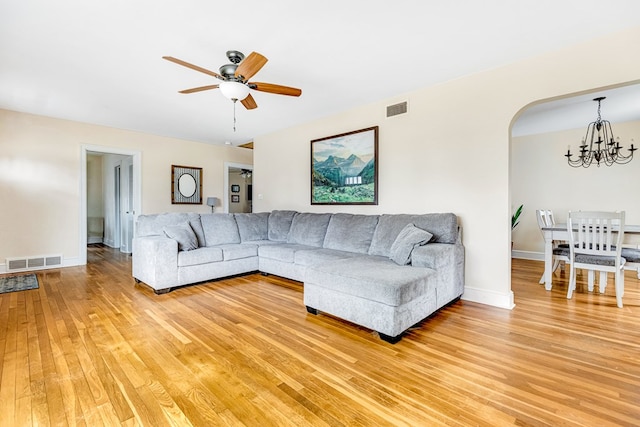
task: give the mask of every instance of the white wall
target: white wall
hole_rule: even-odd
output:
[[[640,56],[635,54],[640,38],[639,28],[525,61],[459,79],[391,99],[368,105],[287,130],[256,138],[254,144],[254,210],[289,209],[318,212],[322,211],[368,213],[419,212],[455,212],[464,228],[464,243],[466,247],[466,282],[465,299],[511,308],[513,303],[510,281],[510,125],[517,113],[527,105],[539,100],[632,81],[640,77]],[[379,206],[310,206],[310,140],[375,125],[380,127],[379,156]],[[384,119],[385,106],[408,99],[410,103],[409,115]],[[593,61],[594,52],[607,52],[607,61]]]
[[[585,117],[585,128],[512,138],[512,170],[511,174],[512,194],[512,203],[514,207],[524,204],[520,222],[512,234],[515,255],[542,260],[544,249],[544,242],[538,227],[535,213],[536,209],[552,209],[557,222],[566,222],[568,210],[626,210],[626,222],[630,224],[640,224],[640,199],[636,195],[636,183],[640,177],[640,155],[626,165],[598,166],[593,165],[588,168],[574,168],[569,166],[564,155],[569,144],[573,153],[577,153],[577,148],[585,134],[587,124],[595,119],[595,117]],[[632,138],[640,142],[640,122],[628,122],[626,123],[612,123],[614,134],[625,148],[622,152],[627,153]],[[638,240],[630,234],[626,240],[632,242]],[[602,118],[607,119],[605,110]]]
[[[142,159],[142,213],[181,211],[210,212],[208,205],[171,205],[171,164],[203,167],[203,196],[223,194],[224,162],[252,164],[253,150],[226,146],[218,146],[33,115],[0,109],[0,203],[11,208],[0,209],[0,273],[4,268],[4,258],[62,253],[65,265],[72,265],[79,257],[81,166],[82,145],[117,148],[140,151]]]

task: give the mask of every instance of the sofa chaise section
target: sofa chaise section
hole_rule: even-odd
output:
[[[368,256],[313,265],[307,268],[304,283],[304,302],[309,313],[324,312],[377,331],[383,340],[394,343],[401,339],[403,333],[413,325],[426,318],[438,309],[459,298],[464,291],[464,250],[459,238],[459,229],[456,216],[452,214],[428,214],[424,215],[382,215],[378,220],[368,252]],[[428,232],[430,243],[413,247],[407,264],[394,261],[394,244],[406,227],[411,227]]]

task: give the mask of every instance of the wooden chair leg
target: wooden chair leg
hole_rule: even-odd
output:
[[[616,275],[615,279],[616,297],[617,307],[619,308],[623,308],[622,298],[624,293],[624,272],[623,270],[619,270],[614,274]]]
[[[593,292],[594,288],[595,272],[594,270],[589,270],[588,273],[588,290],[589,292]]]
[[[568,286],[567,299],[571,299],[574,290],[576,285],[576,280],[575,276],[576,274],[576,270],[572,263],[570,270],[570,277]]]
[[[605,271],[600,271],[598,286],[599,284],[599,291],[601,294],[605,292],[607,284],[607,272]]]

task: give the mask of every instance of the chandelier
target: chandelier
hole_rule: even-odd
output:
[[[602,162],[608,167],[616,163],[621,164],[626,164],[632,160],[634,152],[637,150],[632,143],[628,154],[624,155],[621,151],[623,147],[619,144],[619,139],[614,137],[610,122],[601,118],[601,101],[607,97],[599,97],[592,100],[598,102],[597,117],[596,121],[590,123],[587,128],[587,132],[582,141],[577,159],[572,159],[572,154],[569,148],[564,156],[567,157],[568,164],[573,167],[588,167],[595,162],[599,168]]]

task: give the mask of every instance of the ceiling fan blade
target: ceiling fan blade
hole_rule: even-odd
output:
[[[210,85],[199,87],[188,89],[183,90],[179,91],[179,93],[186,94],[213,89],[215,89],[219,87],[219,85],[215,84],[217,85]]]
[[[303,90],[296,88],[267,83],[250,82],[250,86],[251,88],[259,91],[277,94],[283,95],[294,96],[300,96]]]
[[[256,52],[252,52],[251,54],[241,61],[237,68],[235,72],[235,77],[242,76],[245,81],[249,79],[257,73],[266,63],[268,61],[266,57]]]
[[[248,110],[254,109],[257,108],[257,105],[253,97],[252,97],[250,93],[246,98],[241,101],[242,105]]]
[[[219,79],[224,80],[224,78],[219,74],[214,72],[198,66],[170,56],[164,56],[161,58],[192,69],[209,75],[215,77]]]

